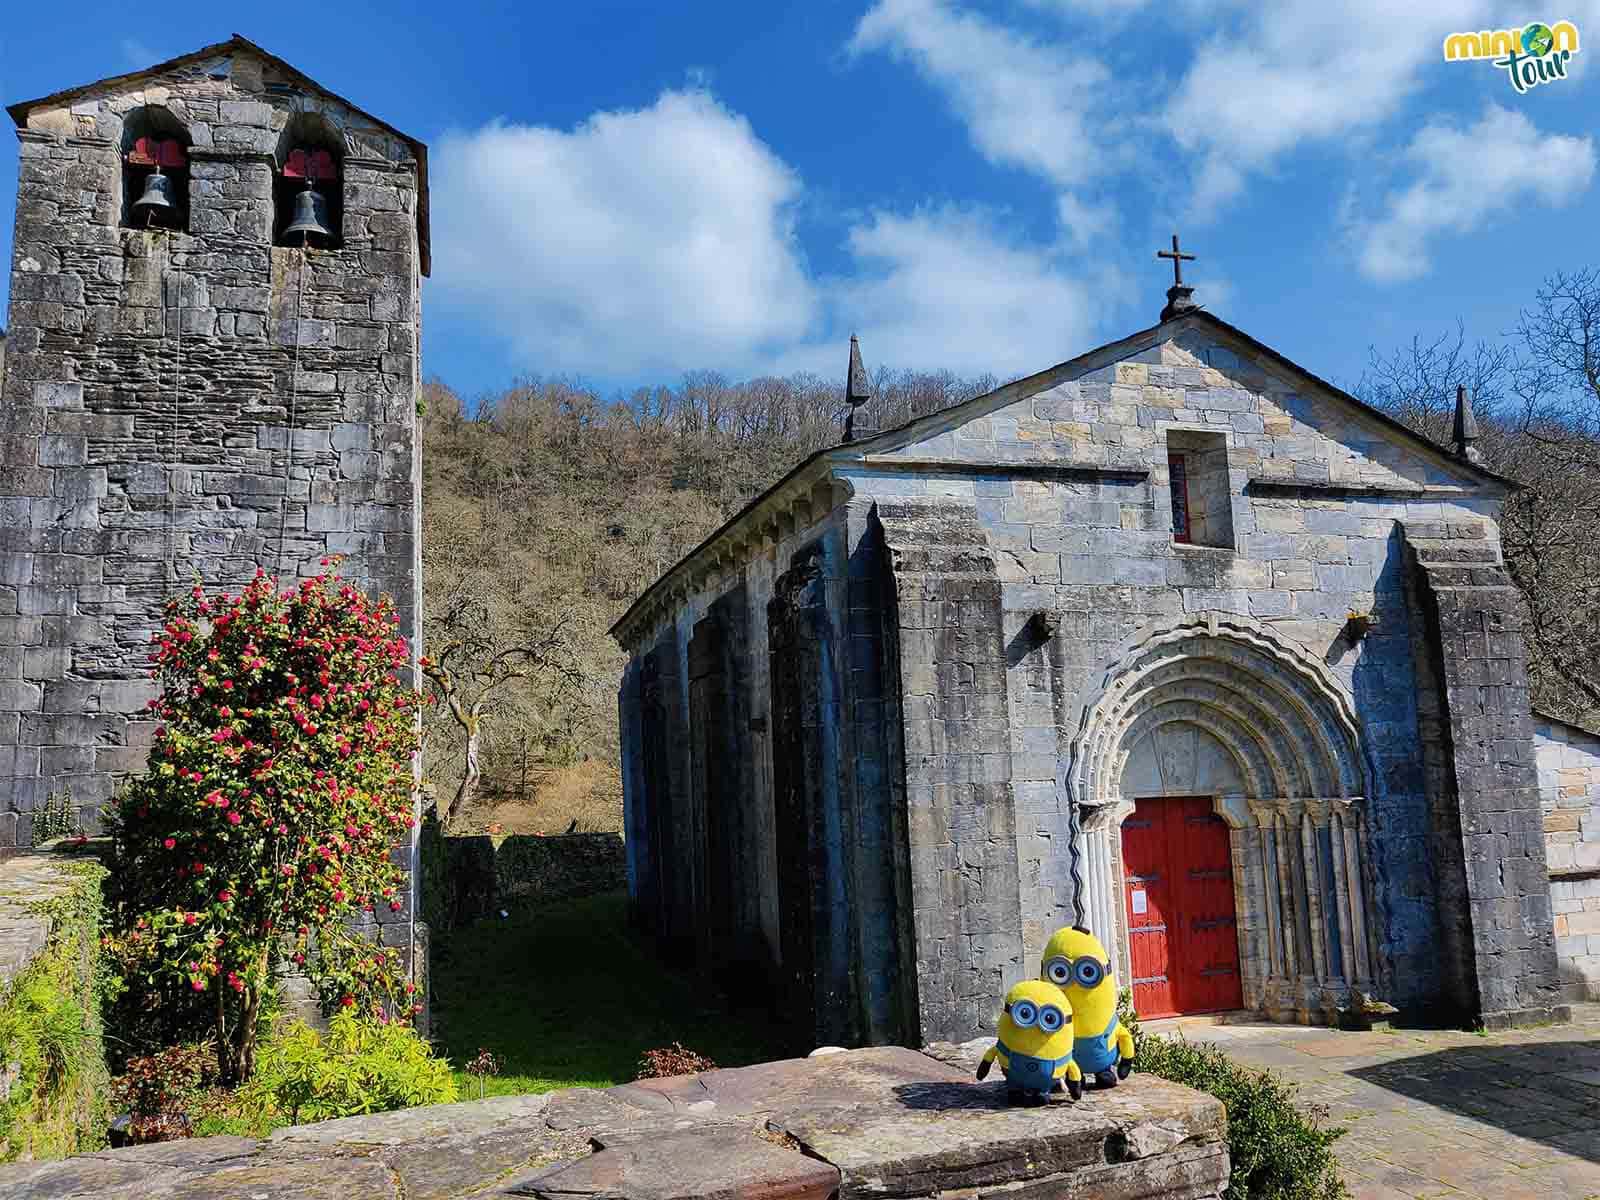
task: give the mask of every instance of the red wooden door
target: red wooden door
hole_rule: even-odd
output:
[[[1123,859],[1134,1006],[1141,1016],[1158,1017],[1238,1008],[1242,1004],[1229,839],[1226,824],[1214,814],[1209,797],[1138,799],[1134,812],[1122,825]]]

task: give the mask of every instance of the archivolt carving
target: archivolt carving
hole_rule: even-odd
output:
[[[1232,754],[1252,798],[1316,797],[1349,801],[1370,794],[1371,772],[1363,755],[1353,703],[1336,678],[1314,657],[1248,617],[1212,614],[1149,630],[1127,644],[1105,669],[1098,694],[1085,706],[1066,772],[1068,793],[1082,805],[1114,804],[1121,796],[1121,777],[1130,751],[1152,730],[1178,721],[1203,727]]]

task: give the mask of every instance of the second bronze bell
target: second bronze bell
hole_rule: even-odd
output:
[[[296,195],[292,219],[284,232],[287,239],[299,234],[308,246],[312,237],[330,239],[334,236],[328,225],[328,209],[326,199],[316,191],[308,178],[305,188]]]
[[[136,215],[143,218],[147,224],[159,222],[165,214],[176,208],[172,195],[172,180],[158,170],[147,177],[143,193],[132,207]]]

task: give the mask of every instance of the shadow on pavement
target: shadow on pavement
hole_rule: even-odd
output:
[[[1431,1053],[1349,1069],[1350,1076],[1442,1110],[1466,1116],[1520,1137],[1538,1141],[1572,1154],[1600,1163],[1600,1040],[1586,1041],[1554,1041],[1458,1046]]]

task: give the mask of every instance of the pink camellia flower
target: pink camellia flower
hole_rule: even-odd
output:
[[[218,900],[223,903],[227,903],[231,901],[232,897],[231,892],[225,889],[218,892]]]
[[[172,837],[168,837],[163,840],[163,845],[165,849],[170,850],[174,849],[176,845],[176,840]]]
[[[184,914],[184,925],[192,925],[196,924],[197,920],[196,914],[190,912]]]
[[[241,814],[236,811],[228,813],[228,819],[231,824],[236,825],[240,824],[242,820]]]
[[[199,991],[205,990],[206,985],[203,979],[196,978],[192,980],[192,990]]]
[[[223,798],[220,790],[214,790],[205,796],[205,802],[209,804],[219,804]]]

